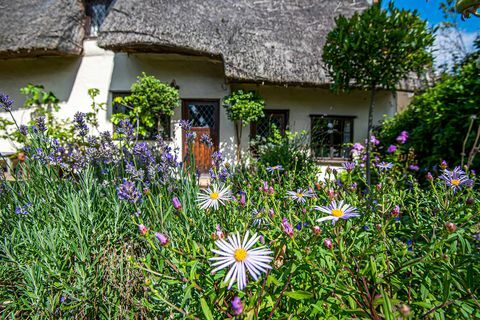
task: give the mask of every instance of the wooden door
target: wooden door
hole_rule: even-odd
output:
[[[196,135],[193,145],[193,152],[195,159],[197,169],[202,173],[207,172],[211,167],[211,155],[213,151],[218,150],[219,140],[219,100],[192,100],[182,100],[182,119],[190,121],[192,124],[192,130]],[[200,140],[203,134],[209,135],[213,143],[213,147],[211,148],[200,142]],[[186,155],[188,146],[186,141],[185,130],[183,133],[183,154]]]

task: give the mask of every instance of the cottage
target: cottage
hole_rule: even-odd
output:
[[[179,88],[182,104],[172,117],[163,117],[164,135],[182,153],[183,138],[178,123],[182,118],[193,121],[194,130],[209,131],[216,145],[229,159],[234,159],[234,126],[227,118],[221,104],[221,99],[235,89],[253,89],[258,91],[266,101],[266,118],[244,129],[243,141],[244,151],[248,151],[248,140],[257,135],[265,135],[270,123],[274,123],[282,130],[309,131],[313,154],[328,160],[349,156],[341,144],[365,140],[367,132],[368,93],[357,91],[339,95],[331,93],[328,88],[330,82],[321,59],[322,49],[327,33],[334,27],[334,18],[339,15],[350,15],[369,6],[365,0],[102,0],[19,0],[0,2],[0,90],[13,96],[18,106],[24,103],[18,89],[30,83],[41,84],[53,91],[61,101],[61,116],[72,118],[76,111],[89,111],[90,100],[87,94],[88,88],[97,88],[101,91],[97,101],[106,103],[108,109],[100,114],[100,128],[112,131],[111,114],[123,111],[111,102],[116,96],[128,94],[131,85],[143,71]],[[419,84],[410,80],[399,84],[398,93],[381,92],[376,100],[375,122],[392,115],[407,101],[410,94]],[[23,109],[13,111],[16,118],[23,123],[29,120],[29,112]],[[12,151],[17,147],[10,141],[0,141],[0,152]],[[198,156],[199,165],[208,166],[209,160]]]

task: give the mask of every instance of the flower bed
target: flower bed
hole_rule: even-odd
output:
[[[155,144],[135,143],[128,120],[117,127],[120,142],[114,143],[107,132],[95,137],[86,135],[84,125],[74,127],[82,137],[76,145],[64,144],[46,134],[41,124],[22,131],[30,137],[24,166],[29,175],[25,180],[1,183],[0,309],[7,317],[32,318],[181,318],[220,319],[237,317],[269,319],[301,318],[362,318],[385,319],[412,318],[480,318],[478,297],[480,288],[478,190],[474,173],[440,164],[438,173],[421,173],[410,157],[391,147],[387,155],[376,154],[373,176],[374,185],[368,193],[364,183],[363,145],[354,145],[355,161],[346,164],[342,172],[327,170],[326,182],[315,181],[316,171],[288,171],[276,164],[234,169],[224,162],[217,151],[212,160],[214,178],[210,187],[199,190],[194,161],[182,162],[160,138]],[[399,142],[409,136],[402,132]],[[189,123],[181,123],[186,131]]]

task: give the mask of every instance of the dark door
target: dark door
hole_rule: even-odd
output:
[[[190,121],[192,124],[192,131],[197,135],[193,143],[193,153],[195,158],[196,166],[200,172],[207,172],[211,167],[211,155],[213,151],[218,150],[219,140],[219,100],[200,100],[186,99],[182,101],[182,119]],[[213,149],[200,142],[201,136],[204,134],[209,135],[213,143]],[[183,154],[186,155],[188,146],[186,142],[185,132],[183,132]]]

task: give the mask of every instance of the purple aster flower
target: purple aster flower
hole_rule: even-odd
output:
[[[306,198],[309,198],[314,196],[314,195],[311,191],[302,189],[297,189],[297,191],[287,191],[287,198],[288,196],[291,200],[296,201],[300,203],[306,203]]]
[[[243,305],[241,299],[237,296],[235,296],[231,302],[232,308],[234,315],[240,315],[243,311]]]
[[[355,163],[353,162],[346,162],[342,163],[342,165],[345,169],[346,171],[350,172],[354,170],[355,168]]]
[[[284,169],[282,165],[276,165],[274,166],[270,166],[266,168],[267,171],[271,173],[275,171],[283,171]]]
[[[168,244],[169,240],[167,236],[161,233],[157,232],[156,234],[155,232],[155,236],[159,242],[161,246],[166,246]]]
[[[463,185],[468,185],[470,182],[470,180],[463,170],[458,166],[456,167],[455,167],[453,171],[447,170],[449,169],[444,169],[444,173],[439,178],[445,181],[446,185],[456,191]]]
[[[397,147],[394,145],[390,145],[387,150],[388,153],[393,153],[397,151]]]
[[[380,143],[380,141],[375,137],[377,136],[372,135],[370,139],[370,142],[375,145],[379,145]]]
[[[354,217],[358,217],[361,215],[356,211],[357,209],[347,204],[345,204],[343,200],[338,203],[334,200],[327,206],[323,206],[319,207],[319,206],[314,207],[314,209],[321,211],[330,215],[316,220],[317,222],[321,222],[329,220],[332,220],[332,223],[334,223],[340,219],[348,219]]]
[[[0,93],[0,106],[3,110],[7,112],[11,112],[14,101],[10,99],[11,98],[7,95],[2,93]]]
[[[294,230],[290,224],[289,223],[287,218],[283,218],[282,221],[282,227],[284,231],[289,237],[293,237],[294,235]]]
[[[134,183],[125,179],[124,179],[123,183],[117,188],[117,194],[120,200],[124,200],[130,202],[130,203],[134,203],[138,202],[141,198],[141,194],[137,189]]]
[[[377,164],[377,167],[381,170],[388,170],[392,168],[393,166],[393,164],[389,162],[381,162]]]
[[[361,144],[359,143],[355,143],[352,148],[352,151],[361,152],[363,151],[365,147]]]
[[[397,135],[396,141],[401,144],[405,144],[408,139],[409,135],[408,137],[408,132],[406,131],[402,131],[399,135],[398,137]]]

